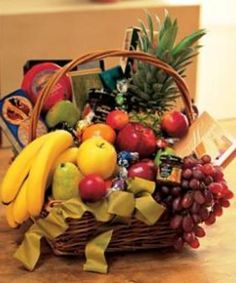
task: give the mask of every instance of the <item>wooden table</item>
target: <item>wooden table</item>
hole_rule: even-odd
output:
[[[162,282],[167,283],[171,282],[192,283],[236,283],[236,200],[233,200],[231,207],[225,211],[224,216],[220,218],[214,226],[207,228],[207,236],[201,240],[201,247],[197,250],[186,249],[183,253],[168,252],[162,253],[156,251],[126,254],[112,255],[108,256],[110,270],[108,275],[102,275],[94,273],[83,272],[82,267],[84,259],[57,257],[53,256],[48,248],[46,248],[36,270],[33,272],[26,271],[19,262],[12,257],[17,246],[16,242],[21,238],[21,232],[18,230],[13,230],[8,227],[5,220],[3,206],[0,206],[0,283],[29,283],[40,282],[51,283],[56,282],[105,283],[149,283]],[[0,181],[6,169],[10,158],[10,151],[4,150],[0,150]],[[231,163],[225,173],[230,185],[233,189],[233,181],[235,176],[236,160]]]

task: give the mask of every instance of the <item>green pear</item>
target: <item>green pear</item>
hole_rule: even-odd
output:
[[[52,184],[52,195],[54,199],[59,200],[68,200],[72,198],[77,197],[79,194],[79,183],[83,177],[82,173],[81,173],[77,167],[77,166],[70,162],[65,162],[67,163],[60,163],[56,168],[54,172]]]
[[[58,123],[65,122],[70,126],[73,127],[79,119],[80,117],[80,112],[77,108],[71,101],[67,100],[62,100],[57,103],[48,111],[46,115],[45,120],[46,123],[49,128],[52,128],[58,124]]]

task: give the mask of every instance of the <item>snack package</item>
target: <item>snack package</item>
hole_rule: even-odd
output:
[[[19,153],[26,144],[28,144],[28,131],[30,123],[30,117],[33,109],[32,104],[22,89],[20,89],[3,98],[0,102],[0,125],[6,136],[16,152]],[[47,132],[47,129],[44,123],[40,120],[38,124],[37,133],[37,137]]]

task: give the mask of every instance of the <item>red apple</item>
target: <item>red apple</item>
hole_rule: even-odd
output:
[[[139,162],[143,162],[147,164],[148,164],[148,165],[152,170],[156,171],[157,168],[156,167],[154,160],[148,159],[147,158],[142,160]]]
[[[133,152],[137,152],[139,153],[141,158],[147,157],[154,153],[156,149],[156,138],[154,133],[152,129],[144,126],[142,124],[138,123],[128,123],[119,133],[117,139],[117,145],[120,150],[123,151],[123,150]]]
[[[82,199],[82,200],[87,201],[94,202],[99,200],[105,196],[107,191],[107,188],[106,183],[99,175],[95,174],[91,174],[86,176],[80,181],[79,186],[79,192]]]
[[[187,117],[182,113],[178,111],[171,111],[163,116],[161,123],[161,127],[163,131],[165,131],[168,135],[172,137],[179,138],[183,137],[187,132],[189,127],[189,123]]]
[[[156,177],[156,167],[153,161],[148,159],[146,159],[131,165],[131,166],[128,170],[128,177],[138,177],[146,179],[151,181],[155,181]]]
[[[120,130],[125,126],[127,125],[129,121],[129,117],[127,113],[128,112],[126,112],[119,110],[115,110],[108,113],[106,120],[106,123],[112,127],[112,128],[116,130]]]

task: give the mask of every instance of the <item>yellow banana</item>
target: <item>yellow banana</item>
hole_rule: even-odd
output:
[[[27,220],[30,216],[28,211],[27,208],[27,201],[26,196],[27,198],[28,179],[26,179],[23,184],[21,188],[16,197],[12,203],[13,207],[13,216],[16,222],[20,224]]]
[[[15,221],[13,213],[13,205],[11,202],[10,204],[6,206],[6,217],[8,225],[12,228],[16,228],[18,227],[18,223]]]
[[[40,213],[43,206],[44,200],[47,181],[49,175],[52,167],[57,157],[64,151],[72,145],[73,141],[72,135],[68,132],[63,130],[59,130],[52,133],[52,134],[44,145],[40,150],[38,154],[35,158],[31,169],[29,174],[28,179],[27,200],[28,210],[31,216],[38,216]]]
[[[9,204],[16,196],[19,190],[28,174],[32,164],[33,158],[38,152],[47,139],[53,134],[49,133],[38,138],[26,146],[16,158],[12,163],[7,171],[3,180],[0,193],[1,193],[1,199],[4,204]]]

